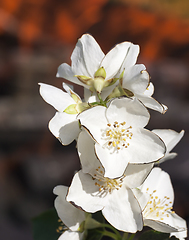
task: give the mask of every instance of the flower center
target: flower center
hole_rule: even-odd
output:
[[[175,213],[172,211],[168,211],[172,209],[172,202],[171,202],[169,197],[165,196],[163,197],[165,198],[158,198],[158,196],[154,196],[154,195],[156,191],[155,189],[150,195],[150,199],[147,204],[143,212],[144,219],[145,218],[150,218],[163,220],[165,217],[169,217],[170,213],[170,212]],[[148,187],[146,192],[148,192]]]
[[[107,177],[104,177],[104,171],[100,169],[102,168],[99,166],[96,170],[96,172],[93,176],[93,180],[97,180],[95,181],[95,185],[99,187],[99,193],[101,196],[105,196],[109,193],[112,193],[113,190],[119,190],[122,186],[123,180],[125,177],[125,175],[117,179],[111,179]]]
[[[126,148],[128,147],[130,143],[128,142],[132,139],[133,133],[131,132],[132,126],[126,128],[125,126],[126,122],[119,123],[116,121],[112,124],[108,123],[106,128],[107,129],[103,130],[102,137],[105,142],[104,147],[108,148],[110,150],[114,150],[111,152],[117,151],[121,149]]]

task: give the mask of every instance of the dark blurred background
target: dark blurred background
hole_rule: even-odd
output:
[[[161,167],[170,174],[175,191],[175,201],[174,210],[189,222],[189,161],[188,157],[189,135],[189,2],[185,0],[92,0],[14,0],[0,0],[0,7],[0,190],[1,194],[0,201],[0,240],[32,240],[32,235],[30,219],[53,206],[54,196],[52,192],[53,187],[59,184],[69,185],[75,171],[80,168],[79,162],[74,143],[66,147],[62,146],[58,140],[48,130],[48,121],[53,117],[55,110],[41,99],[39,92],[38,82],[48,83],[61,88],[63,79],[56,79],[57,67],[64,62],[70,63],[70,55],[78,39],[82,34],[87,32],[93,35],[105,52],[118,43],[124,41],[130,41],[141,46],[141,51],[137,62],[145,64],[155,86],[155,98],[170,107],[165,115],[151,111],[152,116],[148,128],[169,128],[178,131],[185,130],[185,136],[174,150],[179,155],[174,159],[162,164]],[[75,91],[82,95],[82,88],[75,86]]]

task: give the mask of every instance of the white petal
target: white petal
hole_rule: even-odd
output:
[[[126,189],[123,185],[119,190],[114,190],[109,196],[108,202],[102,211],[103,214],[107,221],[113,226],[117,229],[123,231],[127,232],[134,233],[138,230],[142,230],[143,224],[140,206],[139,205],[132,192],[130,189]]]
[[[101,138],[102,133],[101,130],[101,129],[105,129],[107,126],[107,120],[105,114],[106,108],[102,106],[97,106],[82,112],[82,113],[79,114],[77,118],[80,120],[82,126],[83,125],[87,129],[95,140],[99,142],[104,142]]]
[[[124,88],[129,90],[135,94],[136,93],[141,93],[143,94],[147,87],[149,83],[149,75],[145,69],[146,69],[144,65],[142,64],[138,64],[131,67],[126,71],[124,73],[122,85],[123,87]]]
[[[133,134],[132,138],[129,142],[130,144],[127,149],[124,150],[127,151],[128,155],[128,159],[130,163],[139,163],[137,164],[144,163],[150,163],[156,161],[164,156],[166,149],[164,142],[155,134],[152,132],[142,128],[140,129],[132,129]]]
[[[134,65],[136,64],[134,63],[136,63],[139,52],[139,50],[140,50],[138,45],[135,45],[131,43],[130,47],[127,54],[125,58],[120,72],[124,71],[123,70],[127,71],[127,69]]]
[[[121,177],[125,171],[126,168],[128,164],[127,154],[126,156],[125,151],[121,151],[112,153],[107,148],[103,148],[100,144],[96,143],[95,146],[95,151],[98,158],[102,165],[103,165],[105,172],[104,176],[112,179],[115,178]]]
[[[80,40],[82,44],[83,49],[83,53],[85,64],[89,74],[92,78],[94,77],[94,73],[99,69],[100,63],[104,57],[105,56],[100,47],[96,41],[92,36],[88,34],[84,34],[80,39]]]
[[[157,134],[164,142],[167,148],[167,152],[170,152],[176,145],[181,139],[182,138],[184,134],[184,130],[183,130],[179,133],[173,130],[169,129],[154,129],[153,132]]]
[[[86,174],[81,171],[80,171],[74,175],[67,197],[67,201],[68,201],[82,209],[87,212],[93,213],[97,211],[102,210],[105,204],[107,199],[106,197],[102,198],[99,195],[99,187],[95,185],[95,180],[93,180],[92,176],[88,174]]]
[[[120,177],[124,172],[126,168],[128,163],[140,164],[147,163],[151,163],[158,160],[164,156],[165,148],[164,143],[160,140],[158,136],[149,131],[144,129],[136,130],[132,130],[133,135],[131,140],[129,141],[130,145],[126,148],[121,149],[112,153],[110,150],[104,147],[97,143],[95,145],[95,151],[98,158],[102,164],[105,169],[105,177],[113,178]]]
[[[152,228],[157,231],[162,232],[168,233],[175,232],[177,229],[169,225],[164,223],[164,222],[151,219],[144,219],[144,226],[148,226]]]
[[[85,102],[89,102],[90,103],[98,101],[98,99],[94,91],[93,94],[89,89],[85,88],[84,89],[84,98]]]
[[[56,77],[60,77],[68,80],[74,83],[82,86],[86,86],[86,85],[79,81],[77,77],[73,77],[76,75],[78,75],[80,74],[75,73],[67,63],[65,63],[61,64],[58,68],[58,73],[57,71]],[[82,74],[79,75],[83,75],[84,74]]]
[[[58,239],[59,240],[82,240],[83,238],[83,233],[70,231],[71,230],[68,230],[64,232]]]
[[[40,87],[40,93],[44,100],[51,105],[57,110],[61,112],[62,112],[70,105],[75,103],[73,99],[68,94],[64,92],[60,89],[53,86],[47,84],[39,83]]]
[[[163,199],[165,196],[170,198],[170,203],[171,201],[173,205],[174,199],[174,193],[170,178],[168,174],[157,167],[154,167],[151,172],[144,182],[141,187],[140,186],[141,191],[146,192],[147,187],[149,189],[148,192],[150,194],[155,190],[156,190],[155,195],[159,197],[157,198]]]
[[[143,211],[147,204],[149,200],[149,194],[145,192],[143,192],[138,188],[134,188],[136,189],[132,189],[132,191],[134,195],[139,203],[140,206],[142,210]]]
[[[152,82],[150,82],[149,85],[144,93],[144,95],[148,96],[152,96],[154,92],[154,84],[153,86]]]
[[[80,131],[79,126],[78,120],[76,118],[77,115],[76,114],[72,114],[62,113],[57,112],[54,117],[53,117],[49,123],[49,128],[53,135],[60,140],[63,145],[67,145],[69,144],[76,139]]]
[[[68,189],[68,187],[62,186],[58,186],[53,189],[54,194],[58,195],[55,200],[55,207],[57,211],[58,215],[62,221],[69,229],[73,231],[77,231],[80,225],[85,219],[85,213],[82,211],[74,207],[73,205],[66,201],[66,197]]]
[[[118,99],[115,99],[111,102],[109,107],[107,108],[106,115],[109,123],[113,123],[116,121],[119,123],[126,122],[125,128],[126,127],[132,126],[132,128],[137,127],[142,127],[146,126],[149,120],[150,116],[148,110],[144,107],[142,103],[140,102],[135,98],[134,99],[128,98],[122,98]]]
[[[76,95],[78,99],[80,99],[81,102],[81,99],[79,95],[73,91],[73,88],[72,90],[73,87],[71,88],[68,86],[69,85],[63,82],[63,87],[70,96],[72,97],[72,94]],[[74,102],[75,102],[75,101],[74,100]]]
[[[154,164],[152,163],[148,164],[139,164],[141,165],[133,164],[128,164],[128,165],[125,172],[126,177],[124,179],[124,183],[130,188],[135,188],[141,185],[144,181],[150,172]]]
[[[85,173],[89,173],[93,175],[96,168],[100,167],[98,166],[102,167],[99,161],[96,157],[94,150],[94,141],[88,133],[84,130],[80,132],[77,142],[77,146],[78,152],[80,159],[82,167],[82,171]]]
[[[117,73],[121,66],[127,54],[128,50],[131,45],[131,43],[129,42],[125,42],[118,44],[110,51],[107,54],[102,61],[100,65],[100,67],[104,67],[104,68],[106,72],[106,79],[110,79],[114,77]]]
[[[91,77],[93,78],[93,76],[91,76],[87,70],[85,60],[84,61],[83,45],[81,39],[78,39],[78,41],[75,47],[71,56],[71,59],[72,63],[71,68],[75,76],[76,75],[81,75]]]
[[[184,240],[187,236],[187,228],[186,221],[180,217],[176,214],[174,214],[174,225],[178,228],[178,232],[174,232],[170,234],[170,236],[174,236],[181,240]]]
[[[144,95],[140,94],[135,94],[136,97],[147,107],[154,110],[159,112],[163,114],[166,112],[167,108],[165,105],[163,105],[157,101],[153,98],[145,95],[143,94]]]

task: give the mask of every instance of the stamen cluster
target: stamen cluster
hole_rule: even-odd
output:
[[[125,127],[126,123],[125,121],[121,123],[118,123],[116,120],[113,124],[109,123],[108,122],[107,127],[104,131],[103,129],[102,138],[107,141],[106,142],[103,146],[109,149],[113,149],[113,152],[121,149],[126,148],[130,145],[129,141],[132,139],[133,133],[131,132],[132,126],[127,127],[127,128]]]

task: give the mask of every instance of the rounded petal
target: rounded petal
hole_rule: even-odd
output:
[[[157,231],[161,232],[172,233],[170,232],[175,232],[177,229],[161,221],[150,219],[144,219],[144,226],[148,226],[152,228]]]
[[[141,102],[140,102],[135,98],[119,98],[121,99],[116,99],[112,100],[109,107],[107,108],[106,115],[107,118],[109,123],[113,123],[116,121],[119,123],[126,122],[125,128],[126,127],[132,126],[132,128],[137,127],[145,127],[149,121],[150,115],[148,111]]]
[[[113,178],[120,177],[124,172],[128,164],[129,163],[138,164],[151,163],[156,161],[164,156],[165,150],[165,146],[158,136],[151,132],[147,130],[143,129],[133,129],[132,131],[133,135],[131,140],[129,142],[129,147],[125,148],[113,152],[97,143],[95,145],[95,151],[97,156],[99,160],[102,164],[105,170],[105,177]]]
[[[40,93],[43,98],[47,103],[51,105],[57,110],[60,112],[62,112],[70,105],[75,103],[73,99],[69,96],[69,94],[64,92],[60,89],[53,86],[47,84],[39,83],[40,87]]]
[[[153,86],[152,82],[150,82],[147,88],[144,93],[144,95],[148,96],[152,96],[154,92],[154,84]]]
[[[97,99],[97,97],[94,91],[93,94],[89,89],[85,88],[84,89],[84,98],[85,102],[89,102],[90,103],[99,101]]]
[[[77,142],[77,146],[78,152],[80,159],[83,173],[89,173],[92,175],[94,174],[95,168],[96,170],[99,166],[102,167],[100,162],[99,161],[96,157],[94,150],[94,141],[91,137],[87,132],[87,131],[84,130],[80,132]]]
[[[74,72],[73,71],[71,67],[66,63],[64,63],[62,64],[58,67],[58,71],[56,75],[56,77],[60,77],[68,80],[74,83],[82,86],[86,86],[86,85],[79,81],[77,77],[73,77],[76,75],[80,75]],[[84,74],[79,74],[82,75]]]
[[[174,193],[173,189],[169,175],[165,172],[160,169],[162,168],[154,167],[151,172],[144,182],[140,188],[142,192],[146,192],[147,190],[148,194],[150,194],[154,191],[156,191],[155,194],[159,199],[163,199],[165,196],[169,198],[173,205],[174,199]]]
[[[174,236],[179,239],[182,240],[184,240],[187,236],[187,228],[186,221],[180,217],[175,213],[174,216],[174,220],[173,218],[174,224],[177,227],[178,231],[179,232],[174,232],[170,234],[170,236]]]
[[[69,230],[65,231],[58,239],[59,240],[69,240],[67,239],[72,240],[82,240],[83,238],[83,233],[71,231]]]
[[[73,114],[61,113],[57,112],[54,117],[53,117],[49,123],[49,128],[53,135],[60,140],[60,141],[63,145],[67,145],[69,144],[77,138],[80,131],[78,120],[76,118],[77,115]]]
[[[169,153],[177,144],[181,139],[182,138],[184,134],[184,130],[183,130],[179,133],[173,130],[169,129],[154,129],[153,132],[159,136],[164,142],[167,148],[167,153]]]
[[[139,46],[131,43],[130,47],[127,54],[125,58],[120,72],[124,71],[123,70],[127,71],[127,69],[134,65],[136,64],[134,63],[136,63],[139,52],[140,51]]]
[[[151,164],[139,164],[141,165],[135,164],[128,164],[128,165],[125,172],[126,177],[124,179],[124,183],[130,188],[135,188],[140,186],[144,181],[152,169],[154,165],[154,163],[149,163]]]
[[[111,178],[111,179],[120,177],[123,175],[128,164],[127,156],[124,151],[122,151],[111,153],[109,149],[105,148],[103,148],[100,144],[96,143],[95,146],[95,150],[97,157],[101,163],[104,168],[105,173],[104,174],[105,177]]]
[[[92,77],[87,70],[85,61],[84,57],[83,46],[81,39],[78,39],[78,41],[72,53],[71,57],[72,65],[71,63],[71,68],[75,76],[76,75],[81,75],[85,76]]]
[[[144,65],[142,64],[138,64],[131,67],[126,71],[125,71],[123,76],[122,87],[129,90],[134,93],[134,94],[139,93],[143,94],[147,87],[149,83],[149,75],[145,69],[146,69]]]
[[[104,67],[104,68],[106,72],[106,79],[110,79],[114,77],[116,75],[120,68],[127,54],[128,50],[131,45],[131,43],[129,42],[122,42],[124,43],[117,44],[113,49],[109,51],[102,61],[100,65],[100,67]]]
[[[56,186],[53,191],[54,193],[54,194],[58,195],[55,200],[55,207],[57,211],[58,215],[62,221],[69,229],[73,231],[77,231],[80,225],[85,219],[85,213],[82,211],[74,207],[73,205],[66,201],[66,197],[68,189],[68,187],[62,186]]]
[[[99,69],[100,63],[104,57],[105,56],[100,47],[96,41],[92,36],[88,34],[84,34],[80,39],[82,46],[84,59],[86,67],[88,71],[90,77],[91,76],[93,78],[96,71]]]
[[[78,115],[77,119],[79,119],[81,123],[90,133],[94,139],[98,142],[103,142],[103,140],[101,138],[102,133],[101,130],[102,129],[106,128],[107,124],[107,120],[105,114],[106,108],[102,106],[97,106],[84,111]]]
[[[127,187],[122,186],[119,190],[114,190],[112,194],[109,195],[107,204],[106,205],[102,211],[103,214],[107,221],[113,226],[117,229],[123,231],[127,232],[134,233],[139,230],[139,231],[142,230],[143,224],[142,218],[141,209],[138,203],[131,190],[126,188]]]
[[[107,199],[106,197],[102,198],[100,196],[99,192],[99,188],[95,183],[91,175],[83,173],[82,171],[78,171],[74,176],[70,187],[68,193],[67,197],[67,201],[70,202],[75,206],[87,212],[93,213],[102,209],[105,205],[105,203]]]
[[[152,97],[140,94],[135,94],[135,98],[136,96],[146,107],[154,110],[159,112],[163,114],[166,112],[167,108],[166,106],[160,103],[153,98]]]

